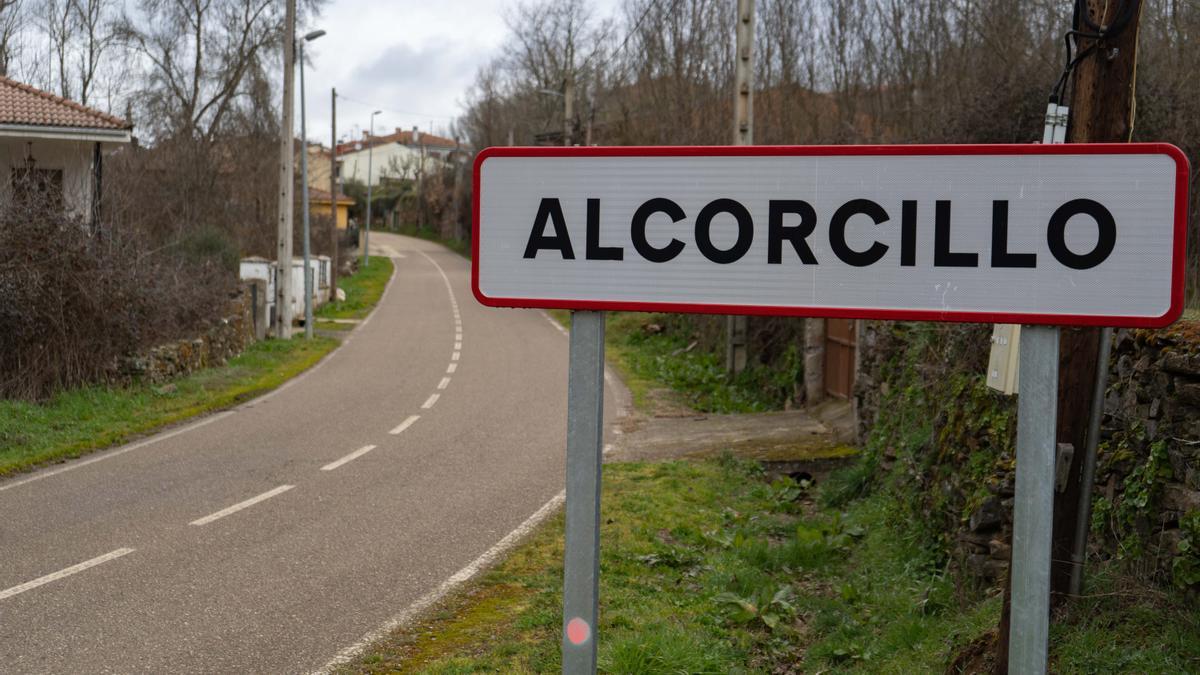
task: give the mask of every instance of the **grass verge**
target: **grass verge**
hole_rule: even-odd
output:
[[[357,272],[352,276],[339,280],[339,287],[346,293],[345,301],[327,303],[314,313],[315,327],[329,327],[334,325],[320,319],[364,319],[379,301],[393,273],[393,263],[388,257],[374,256],[368,265],[360,264]]]
[[[162,386],[139,384],[118,388],[95,386],[63,392],[45,402],[0,401],[0,477],[47,463],[77,457],[92,451],[119,444],[171,424],[240,403],[271,390],[314,365],[340,343],[338,339],[320,335],[311,341],[301,338],[256,342],[224,366],[205,369]],[[364,318],[377,303],[393,270],[391,260],[379,257],[356,274],[341,281],[348,298],[339,307],[323,306],[317,316],[332,318]],[[354,328],[330,323],[328,328]]]
[[[606,359],[618,371],[631,393],[635,406],[643,412],[654,412],[664,407],[681,406],[700,412],[723,413],[746,413],[781,410],[799,374],[795,367],[781,365],[774,369],[754,364],[732,379],[726,375],[722,356],[695,348],[688,336],[677,332],[649,332],[646,326],[660,326],[664,323],[658,314],[626,312],[608,312],[606,320]],[[550,309],[551,316],[565,327],[570,327],[570,311]]]
[[[924,546],[902,536],[888,497],[880,495],[853,502],[845,511],[818,508],[803,487],[786,480],[766,483],[757,464],[726,458],[712,461],[605,465],[602,524],[600,670],[607,673],[938,672],[997,624],[1000,599],[956,589]],[[416,626],[400,631],[345,669],[349,672],[452,673],[484,672],[533,673],[558,672],[561,592],[562,518],[545,526],[501,564]],[[1072,611],[1076,618],[1056,623],[1051,639],[1055,672],[1193,672],[1200,667],[1200,626],[1195,611],[1150,592],[1088,599]],[[1113,581],[1111,568],[1093,574],[1093,588]]]
[[[91,451],[120,443],[163,426],[235,404],[275,388],[313,365],[339,343],[334,339],[319,337],[309,341],[299,338],[285,341],[271,340],[255,343],[224,366],[206,369],[162,387],[140,384],[122,388],[88,387],[62,393],[45,402],[0,401],[0,476],[48,462],[76,457]]]

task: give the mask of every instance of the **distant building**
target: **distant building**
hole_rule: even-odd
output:
[[[393,134],[371,136],[365,132],[362,140],[338,145],[338,153],[342,181],[354,180],[366,184],[368,168],[368,155],[370,150],[372,184],[376,185],[388,180],[415,179],[420,173],[432,171],[454,161],[460,161],[459,144],[454,140],[419,131],[416,126],[410,131],[397,128]]]
[[[17,198],[31,198],[62,205],[68,212],[85,219],[94,226],[99,222],[104,156],[132,142],[132,125],[121,119],[0,75],[0,203],[10,203]]]
[[[336,201],[331,199],[328,190],[309,185],[309,195],[310,213],[314,216],[328,216],[331,211],[331,206]],[[344,229],[348,226],[349,208],[355,204],[355,200],[339,191],[336,196],[337,229]]]

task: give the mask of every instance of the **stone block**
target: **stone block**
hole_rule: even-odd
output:
[[[1194,377],[1200,377],[1200,354],[1169,353],[1163,357],[1161,364],[1162,369],[1168,372]]]
[[[1200,490],[1192,489],[1183,484],[1175,483],[1169,483],[1164,486],[1161,501],[1163,509],[1185,513],[1192,511],[1200,511]]]

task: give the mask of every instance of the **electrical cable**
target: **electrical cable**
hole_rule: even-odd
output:
[[[1066,55],[1064,68],[1052,89],[1049,99],[1051,103],[1057,104],[1065,100],[1072,73],[1082,60],[1098,51],[1103,40],[1118,37],[1139,13],[1141,8],[1141,0],[1122,0],[1115,16],[1111,24],[1098,24],[1092,20],[1087,7],[1087,0],[1076,0],[1073,4],[1073,26],[1083,25],[1088,31],[1073,28],[1064,34],[1065,51]],[[1080,50],[1078,43],[1079,39],[1091,40],[1090,44]]]

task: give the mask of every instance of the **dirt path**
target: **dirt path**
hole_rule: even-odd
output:
[[[855,449],[848,446],[853,437],[853,416],[850,404],[840,401],[831,401],[811,409],[766,413],[722,415],[696,413],[677,408],[656,407],[652,413],[635,412],[624,418],[610,441],[608,461],[655,461],[712,456],[728,451],[738,456],[770,462],[786,462],[840,458],[856,453]]]

